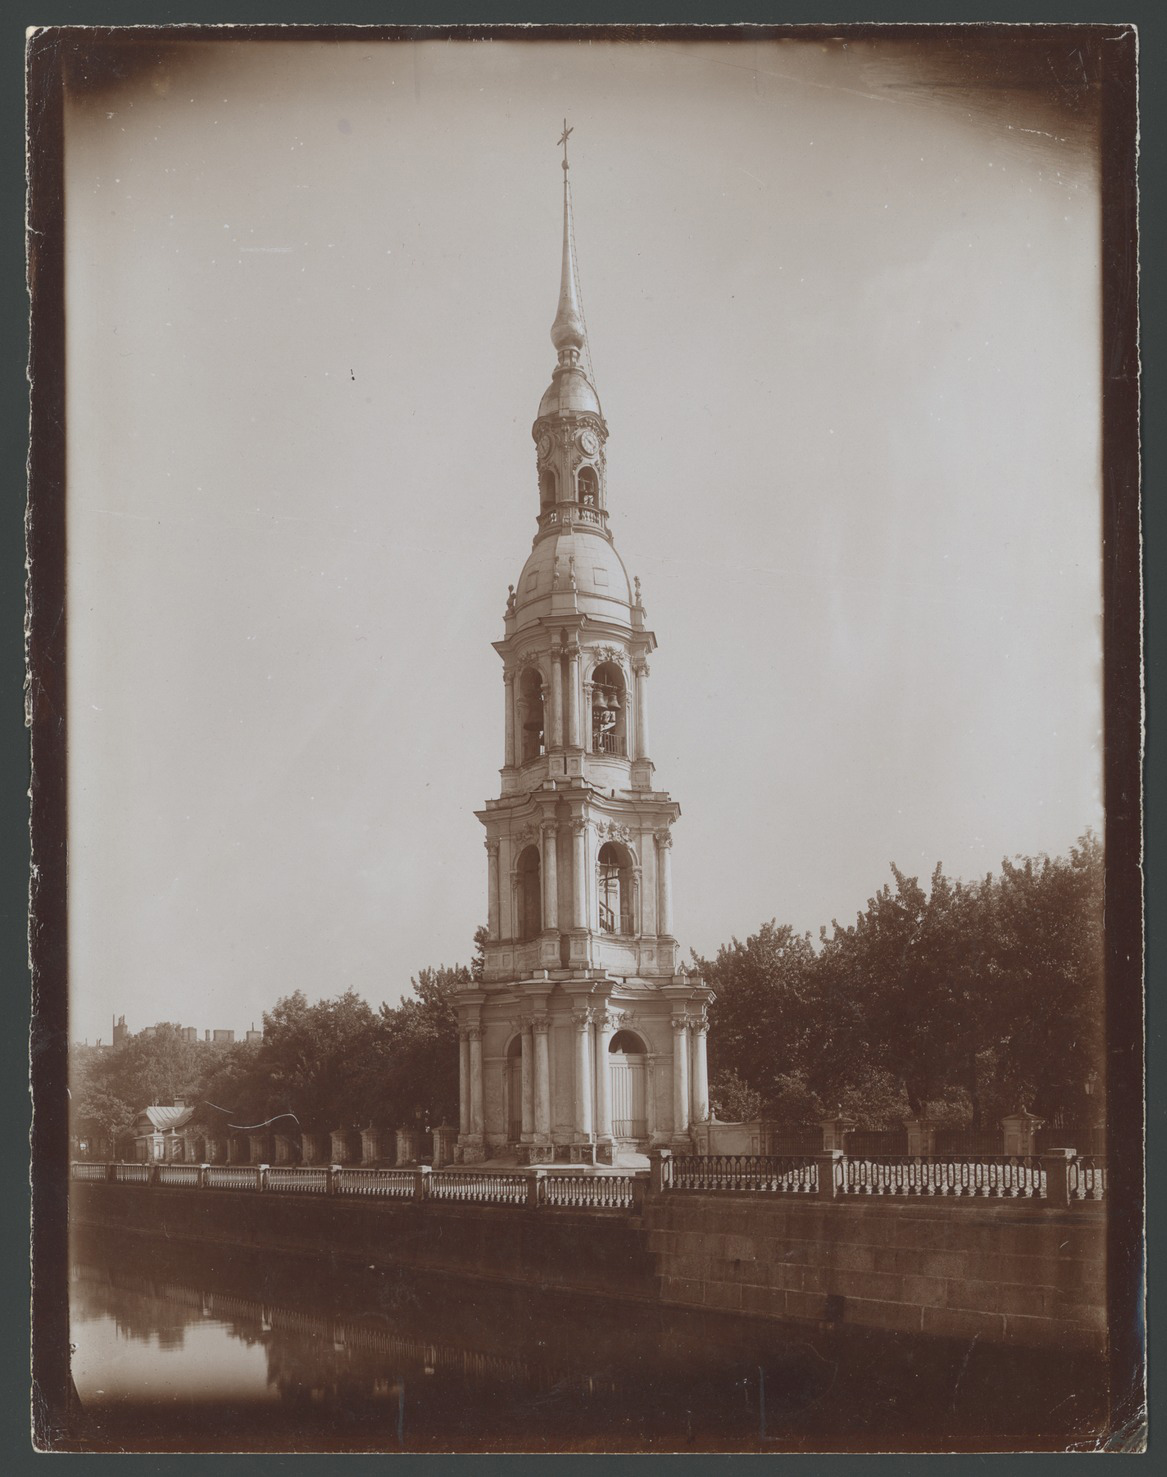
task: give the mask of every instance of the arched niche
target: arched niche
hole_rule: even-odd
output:
[[[539,850],[536,845],[528,845],[521,853],[516,866],[516,903],[517,907],[516,936],[519,940],[529,940],[537,937],[541,930],[541,895],[540,876],[541,866]]]
[[[508,1044],[505,1060],[505,1099],[507,1111],[507,1142],[516,1143],[521,1140],[522,1132],[522,1038],[520,1033],[516,1033]]]
[[[556,473],[553,468],[547,467],[540,472],[539,478],[540,500],[540,507],[543,512],[554,506],[557,500],[558,484]]]
[[[582,465],[577,474],[577,499],[581,506],[595,508],[599,507],[599,480],[595,467],[588,465]]]

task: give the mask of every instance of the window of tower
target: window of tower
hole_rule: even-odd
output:
[[[615,663],[603,663],[592,674],[592,746],[594,752],[621,755],[627,754],[627,694],[622,671]]]
[[[525,762],[537,758],[545,752],[544,735],[544,701],[543,686],[539,674],[533,667],[528,667],[520,680],[519,704],[521,735],[521,761]]]
[[[540,505],[542,511],[554,506],[557,500],[557,478],[554,470],[546,467],[540,474],[539,482],[540,490]]]
[[[517,905],[516,935],[519,940],[528,940],[537,937],[541,930],[540,856],[537,846],[531,845],[524,849],[519,858],[517,869],[516,901]]]
[[[633,933],[632,901],[632,868],[630,855],[624,847],[608,842],[599,849],[597,869],[600,931],[605,933],[629,935]]]
[[[580,468],[577,478],[578,500],[583,506],[595,508],[598,504],[598,480],[595,468],[588,464]]]

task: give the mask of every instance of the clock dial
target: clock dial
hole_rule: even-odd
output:
[[[545,433],[540,437],[537,448],[539,457],[545,459],[551,450],[552,444],[550,436]]]
[[[594,432],[589,429],[583,431],[579,438],[579,443],[584,452],[589,455],[593,455],[598,448],[598,440]]]

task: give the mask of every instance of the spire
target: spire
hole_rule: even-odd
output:
[[[559,141],[564,151],[562,166],[564,173],[564,219],[561,284],[557,312],[551,331],[551,339],[562,360],[567,350],[586,351],[586,330],[579,298],[578,281],[575,259],[567,141],[573,130],[568,128],[565,118],[563,132]]]

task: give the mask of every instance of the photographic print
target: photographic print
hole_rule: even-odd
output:
[[[1139,580],[1134,273],[1134,34],[1126,27],[874,27],[701,29],[68,28],[34,33],[29,46],[34,435],[29,533],[36,1030],[44,1032],[35,1138],[38,1445],[76,1451],[815,1452],[1098,1450],[1143,1441],[1136,1277],[1142,1205]]]

